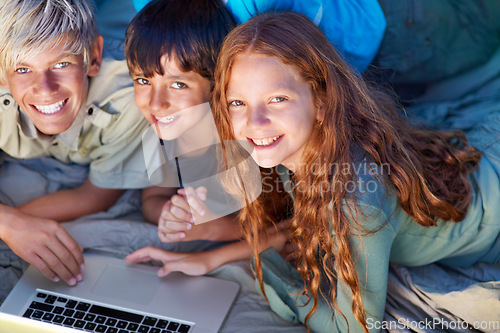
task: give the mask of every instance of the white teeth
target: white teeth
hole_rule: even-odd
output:
[[[162,117],[158,117],[154,116],[158,122],[165,123],[169,123],[173,121],[174,120],[180,116],[176,115],[169,115],[171,116]]]
[[[67,100],[66,99],[50,105],[34,105],[36,109],[42,113],[47,114],[52,114],[57,112],[60,111],[65,104]]]
[[[251,139],[256,145],[261,146],[266,146],[270,145],[276,141],[280,136],[276,136],[276,137],[260,139]]]

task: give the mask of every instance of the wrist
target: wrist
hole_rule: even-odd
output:
[[[11,207],[1,204],[0,205],[0,238],[4,240],[7,236],[8,230],[10,229],[10,225],[12,220],[12,216],[13,216],[16,209],[16,208]]]
[[[252,252],[250,247],[246,240],[241,240],[215,249],[213,255],[209,257],[211,260],[212,270],[218,267],[231,262],[243,260],[247,260],[251,258]]]

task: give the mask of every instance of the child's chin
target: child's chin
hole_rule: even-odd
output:
[[[172,137],[172,133],[168,133],[168,131],[162,131],[158,129],[155,129],[155,131],[158,137],[163,140],[165,141],[169,141],[174,140],[177,138],[173,136]]]
[[[260,167],[265,168],[271,168],[276,166],[280,164],[276,160],[267,158],[260,158],[259,160],[259,157],[252,154],[252,156],[254,160]]]

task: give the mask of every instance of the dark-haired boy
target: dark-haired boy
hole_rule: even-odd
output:
[[[151,2],[139,12],[131,22],[127,30],[125,45],[125,54],[134,83],[135,102],[151,126],[152,139],[143,149],[147,151],[151,145],[153,152],[165,150],[179,158],[175,162],[184,181],[189,182],[189,178],[208,179],[217,171],[216,146],[219,140],[209,103],[211,96],[215,66],[219,50],[226,35],[236,24],[221,0],[157,0]],[[207,204],[214,191],[220,193],[218,186],[211,188],[193,186],[179,189],[180,181],[177,177],[175,163],[170,162],[173,172],[161,179],[162,185],[143,189],[143,212],[146,219],[159,225],[158,232],[160,239],[165,242],[196,240],[209,240],[216,241],[235,240],[242,235],[234,214],[214,214],[212,207]],[[133,262],[155,259],[165,264],[158,274],[164,275],[173,270],[179,270],[189,274],[204,274],[224,263],[224,256],[219,256],[213,251],[184,254],[169,252],[148,246],[130,255],[126,260]],[[194,224],[194,220],[212,221],[205,224]],[[148,164],[150,176],[156,171]],[[232,205],[228,212],[236,212]],[[242,248],[247,249],[243,243]]]

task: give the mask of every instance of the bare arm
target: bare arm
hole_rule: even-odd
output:
[[[25,213],[42,218],[52,219],[61,222],[73,220],[80,217],[109,209],[120,197],[124,191],[122,190],[100,188],[94,185],[87,179],[82,185],[73,189],[63,190],[52,193],[33,200],[19,207],[19,210]]]
[[[175,271],[179,271],[189,275],[204,275],[225,264],[236,261],[250,259],[253,253],[251,248],[245,240],[240,240],[213,250],[202,252],[183,253],[177,252],[171,252],[150,246],[137,250],[125,258],[126,262],[135,263],[154,261],[162,262],[163,266],[158,271],[158,276],[164,276]],[[286,242],[289,236],[286,230],[287,223],[283,223],[278,226],[278,229],[273,228],[269,228],[267,242],[261,241],[260,251],[273,246],[278,252],[282,253],[286,248]]]
[[[158,224],[162,211],[165,205],[176,192],[178,188],[174,188],[160,187],[154,186],[142,190],[142,203],[143,215],[146,221],[154,224]]]
[[[203,275],[208,273],[222,265],[230,262],[247,259],[251,258],[251,250],[246,241],[240,241],[212,250],[204,252],[180,253],[182,252],[171,252],[150,246],[137,250],[125,258],[125,261],[129,263],[137,263],[153,261],[161,262],[164,265],[158,271],[158,276],[164,276],[175,271],[179,271],[189,275]]]

